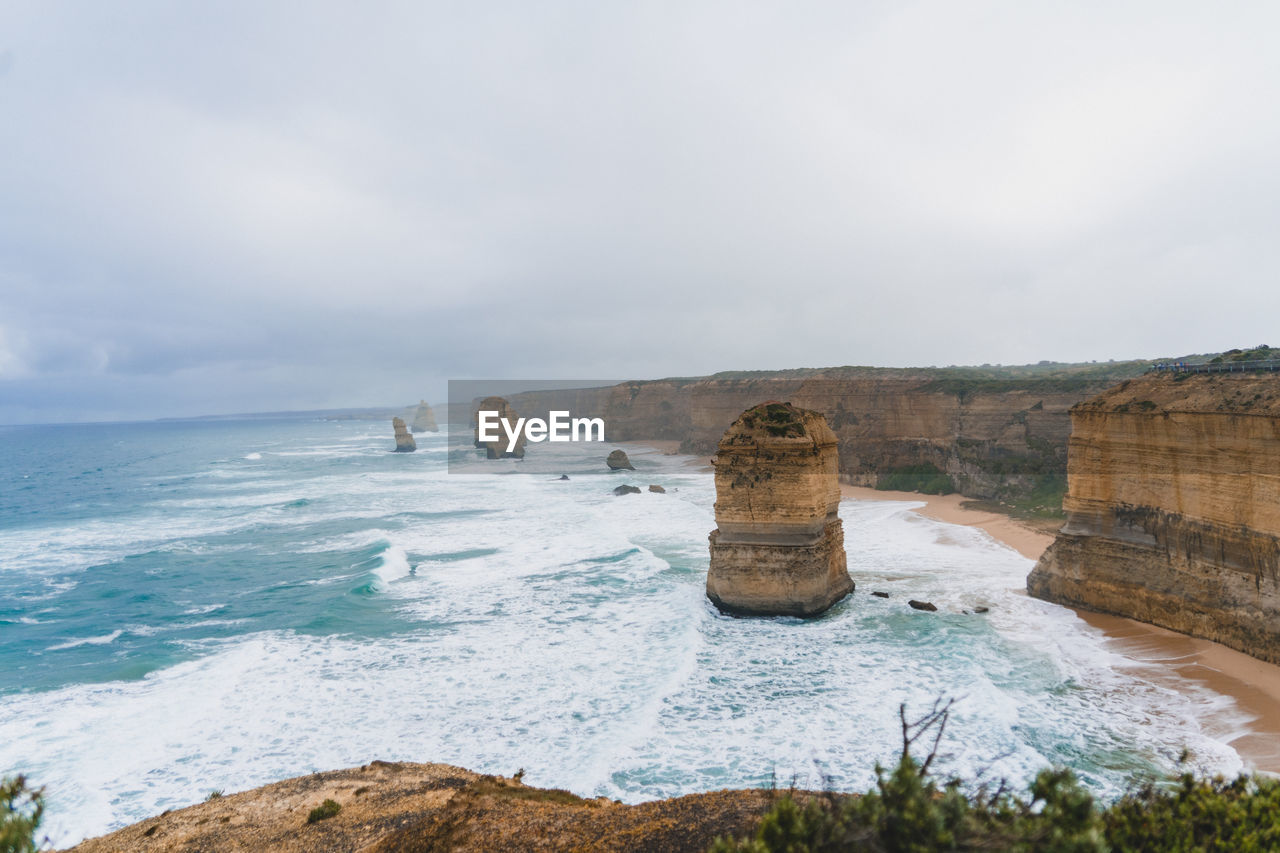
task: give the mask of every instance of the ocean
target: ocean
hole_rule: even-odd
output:
[[[631,802],[721,788],[777,784],[864,790],[900,750],[899,706],[919,715],[940,697],[957,698],[937,772],[1020,784],[1049,764],[1071,766],[1098,795],[1115,796],[1142,779],[1175,771],[1184,748],[1192,771],[1232,774],[1244,766],[1228,743],[1250,719],[1231,699],[1152,663],[1133,660],[1067,609],[1029,598],[1022,592],[1031,562],[978,530],[923,518],[904,502],[846,500],[840,507],[855,593],[819,619],[738,619],[719,614],[703,595],[715,491],[710,473],[689,458],[628,446],[636,472],[609,473],[602,463],[564,456],[565,482],[502,459],[485,475],[449,474],[445,434],[418,434],[418,453],[394,455],[389,423],[283,418],[0,428],[0,768],[46,786],[48,834],[64,845],[203,798],[310,772],[359,765],[374,759],[449,763],[506,776],[524,768],[527,783]],[[668,491],[614,497],[612,487],[624,482]],[[528,450],[555,469],[559,447],[542,443]],[[909,598],[932,600],[938,613],[910,610]]]

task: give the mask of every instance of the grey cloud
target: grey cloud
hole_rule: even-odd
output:
[[[199,8],[147,3],[13,6],[0,13],[0,111],[17,117],[0,134],[0,420],[124,416],[411,401],[459,376],[687,375],[717,370],[857,363],[897,365],[1000,362],[1166,355],[1266,341],[1277,308],[1280,119],[1273,110],[1280,68],[1268,42],[1280,10],[1153,3],[1070,5],[918,3],[684,4],[228,4]]]

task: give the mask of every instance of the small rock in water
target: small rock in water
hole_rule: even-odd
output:
[[[881,591],[874,591],[870,594],[874,597],[885,598],[885,599],[889,598],[889,593]]]
[[[654,493],[658,493],[663,494],[666,492],[665,488],[660,485],[649,484],[648,491]]]
[[[563,474],[557,479],[561,481],[566,481],[570,479],[570,478],[567,474]]]
[[[611,452],[606,459],[607,466],[612,470],[618,470],[622,469],[635,470],[629,459],[624,451],[619,449]]]
[[[908,603],[911,608],[918,610],[932,612],[936,612],[937,608],[933,603],[915,600],[909,600]]]
[[[989,608],[985,606],[979,606],[974,609],[974,613],[980,614],[984,614],[989,612]]]
[[[639,487],[631,485],[627,485],[623,484],[613,489],[613,493],[618,496],[635,493],[638,494],[642,491]]]

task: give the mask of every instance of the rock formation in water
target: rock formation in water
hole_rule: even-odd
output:
[[[613,489],[613,494],[617,496],[621,496],[629,494],[637,494],[641,493],[641,489],[635,485],[623,484],[618,486]]]
[[[837,515],[840,493],[837,473],[836,438],[821,414],[784,403],[766,402],[747,410],[725,431],[714,457],[717,529],[710,534],[710,562],[706,595],[722,610],[736,614],[813,616],[825,611],[855,588],[847,572],[841,519]]]
[[[648,492],[655,493],[664,494],[667,492],[663,486],[654,484],[650,484],[648,487]]]
[[[486,442],[481,440],[478,420],[476,415],[475,446],[486,449],[487,458],[494,459],[510,457],[515,458],[524,458],[525,452],[526,438],[521,430],[518,435],[514,447],[509,450],[510,443],[508,429],[515,432],[519,418],[518,414],[505,398],[498,396],[491,396],[483,399],[477,406],[477,412],[484,411],[498,412],[496,425],[490,429],[490,435],[497,434],[497,440]]]
[[[1280,664],[1280,375],[1156,373],[1124,383],[1073,408],[1064,527],[1028,577],[1029,593],[1048,600],[1133,618],[1222,643],[1268,661]]]
[[[432,408],[425,400],[421,400],[414,414],[411,426],[411,431],[415,433],[424,432],[438,432],[438,426]]]
[[[393,417],[392,422],[396,446],[394,452],[414,452],[416,449],[416,443],[413,437],[406,428],[405,421],[399,417]]]
[[[624,451],[618,449],[611,452],[606,459],[607,466],[612,470],[635,470],[629,459]]]

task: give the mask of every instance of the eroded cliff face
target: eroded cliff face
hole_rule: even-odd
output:
[[[543,417],[549,408],[573,408],[574,414],[605,417],[608,440],[675,439],[686,453],[712,454],[724,432],[744,410],[768,399],[785,400],[824,415],[838,442],[840,475],[852,484],[914,489],[913,480],[934,479],[970,497],[1001,498],[1026,494],[1051,477],[1061,481],[1065,474],[1070,407],[1116,383],[1114,379],[1056,379],[966,380],[949,377],[942,371],[856,368],[790,375],[785,371],[757,377],[635,382],[577,392],[533,392],[512,398],[521,411]]]
[[[821,414],[783,403],[767,402],[746,410],[721,437],[713,463],[715,469],[717,529],[710,534],[710,562],[706,595],[721,609],[736,614],[812,616],[822,612],[848,594],[854,586],[847,572],[842,525],[837,513],[840,498],[835,437]]]
[[[1068,468],[1067,523],[1028,577],[1028,592],[1047,600],[1125,616],[1219,642],[1271,662],[1280,664],[1280,377],[1275,374],[1154,374],[1120,385],[1073,408]]]
[[[511,404],[529,416],[546,419],[551,410],[570,411],[574,417],[603,417],[606,422],[606,441],[658,440],[685,440],[690,436],[692,428],[690,389],[694,380],[658,380],[629,382],[597,388],[525,392],[511,396]],[[708,446],[709,453],[719,436],[744,407],[739,407],[721,426]]]
[[[838,439],[840,473],[847,482],[875,487],[890,477],[905,476],[908,488],[912,476],[924,477],[929,470],[949,479],[954,490],[974,497],[999,497],[1032,489],[1042,476],[1061,475],[1065,468],[1070,406],[1103,386],[1023,381],[973,383],[939,380],[930,375],[898,372],[883,376],[789,380],[710,380],[693,388],[693,430],[685,446],[695,452],[706,452],[708,437],[738,404],[777,396],[825,415]]]

